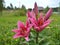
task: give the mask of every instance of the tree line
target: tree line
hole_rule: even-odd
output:
[[[15,10],[13,9],[18,10],[23,10],[19,12],[24,12],[25,11],[26,13],[26,9],[27,10],[25,6],[23,4],[21,8],[15,7],[17,6],[13,7],[13,5],[14,4],[10,3],[10,6],[5,7],[4,4],[5,4],[4,0],[0,0],[0,14],[2,14],[2,11],[5,10]],[[47,12],[49,9],[48,5],[45,9],[44,7],[44,11]],[[53,8],[53,11],[56,12],[58,11],[58,8]],[[60,8],[59,7],[59,9],[60,9]]]

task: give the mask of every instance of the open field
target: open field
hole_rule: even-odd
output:
[[[0,16],[0,45],[19,45],[20,40],[18,39],[14,39],[12,38],[14,34],[11,30],[15,28],[17,28],[17,21],[20,20],[23,22],[27,21],[26,20],[26,16],[13,16],[16,14],[13,12],[8,12],[10,13],[5,12],[4,11],[2,16]],[[60,15],[52,14],[51,18],[49,18],[53,20],[50,25],[41,32],[40,32],[39,36],[39,40],[40,44],[38,45],[60,45]],[[37,45],[35,44],[33,33],[34,33],[33,30],[30,38],[33,40],[30,41],[30,45]],[[27,41],[26,44],[28,45]],[[33,38],[31,38],[32,36]]]

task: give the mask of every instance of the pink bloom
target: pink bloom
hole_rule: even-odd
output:
[[[26,15],[27,15],[27,19],[28,19],[30,24],[32,25],[30,19],[31,18],[35,18],[36,20],[35,16],[36,17],[34,12],[32,11],[30,12],[29,10]]]
[[[52,8],[50,8],[46,14],[44,20],[44,21],[48,20],[52,13]]]
[[[48,20],[44,21],[44,17],[42,15],[42,13],[38,19],[37,21],[35,18],[30,18],[30,20],[34,28],[37,32],[41,32],[44,28],[50,24],[51,20]]]
[[[29,11],[28,10],[26,16],[29,18],[35,18],[35,14],[32,10],[31,12]]]
[[[13,37],[13,38],[17,38],[22,37],[26,39],[26,41],[29,41],[29,38],[28,37],[30,33],[30,29],[31,27],[28,21],[26,23],[26,25],[25,25],[20,21],[19,20],[17,24],[18,28],[18,29],[11,30],[16,33]]]
[[[32,12],[28,11],[27,12],[26,16],[31,18],[31,14],[30,13]]]
[[[33,17],[31,18],[28,17],[31,22],[31,23],[33,25],[33,28],[38,32],[42,31],[44,28],[50,24],[51,20],[49,20],[50,15],[51,17],[52,9],[50,8],[46,15],[45,15],[45,17],[43,17],[43,13],[40,13],[40,17],[38,18],[37,16],[38,16],[38,8],[37,8],[37,4],[35,3],[35,5],[34,5],[34,12],[36,16],[34,16],[34,14],[30,13],[30,15],[33,15]],[[28,14],[29,15],[29,14]],[[33,18],[34,17],[34,18]],[[36,18],[37,17],[37,18]]]
[[[36,2],[35,1],[34,8],[35,9],[33,9],[36,16],[38,15],[38,7]]]

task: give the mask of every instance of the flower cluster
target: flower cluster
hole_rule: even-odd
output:
[[[30,11],[29,10],[27,11],[27,21],[26,21],[26,25],[25,26],[23,22],[20,21],[18,21],[17,26],[19,28],[12,30],[13,32],[17,33],[13,36],[13,38],[18,38],[18,37],[22,37],[26,39],[26,41],[29,41],[29,34],[30,34],[30,31],[32,27],[34,30],[36,30],[36,32],[41,32],[46,27],[50,24],[51,20],[49,18],[51,16],[52,13],[52,9],[51,8],[48,11],[45,16],[43,16],[43,13],[41,13],[39,14],[38,7],[37,7],[37,3],[35,3],[35,5],[34,5],[34,10]],[[38,15],[39,14],[39,15]]]

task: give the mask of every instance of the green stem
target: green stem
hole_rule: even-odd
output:
[[[39,32],[37,32],[36,35],[36,44],[38,44],[38,42]]]

